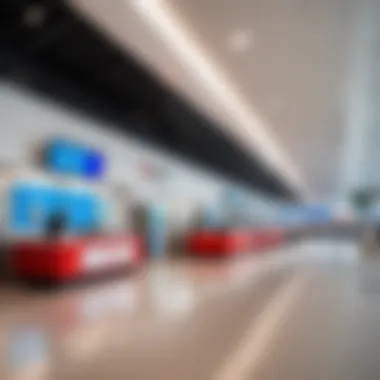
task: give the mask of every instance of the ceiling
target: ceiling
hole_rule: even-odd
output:
[[[174,24],[178,18],[178,14],[171,14],[171,9],[166,9],[167,2],[136,0],[114,0],[108,3],[101,0],[70,0],[71,5],[105,31],[127,51],[131,50],[151,69],[175,89],[189,100],[204,114],[213,120],[217,128],[234,140],[249,155],[253,153],[258,154],[264,166],[281,178],[291,188],[298,193],[303,192],[304,188],[302,178],[295,165],[270,131],[264,127],[265,122],[257,112],[242,100],[238,91],[218,63],[209,58],[206,51],[202,50],[198,41],[194,41],[182,23]]]
[[[214,123],[223,113],[217,103],[200,101],[205,97],[212,99],[212,94],[194,85],[198,95],[191,105],[167,85],[185,84],[177,79],[184,77],[185,72],[171,54],[162,54],[157,44],[146,43],[144,51],[136,41],[146,36],[154,36],[153,32],[143,23],[140,31],[138,22],[126,23],[125,15],[112,5],[123,5],[117,0],[107,4],[106,20],[131,28],[128,33],[121,27],[122,36],[130,36],[134,42],[129,45],[149,65],[156,62],[154,57],[166,57],[167,65],[157,67],[166,69],[165,82],[160,81],[137,61],[122,44],[113,43],[119,38],[115,33],[112,38],[101,29],[94,28],[93,20],[82,16],[90,14],[85,9],[77,7],[92,4],[91,8],[99,16],[100,6],[106,3],[99,0],[93,0],[89,3],[70,3],[58,0],[10,0],[1,2],[0,23],[1,74],[10,80],[63,102],[81,111],[106,120],[105,124],[139,136],[165,148],[174,151],[206,168],[237,182],[264,192],[268,195],[287,197],[295,195],[295,187],[275,172],[272,162],[263,160],[262,155],[253,149],[242,148],[230,133],[231,129],[222,131],[224,123]],[[206,107],[210,113],[209,119],[194,104]],[[139,21],[138,14],[134,12],[131,20]],[[266,149],[275,149],[267,143]],[[150,52],[144,55],[141,51]],[[127,6],[128,14],[132,14]],[[186,72],[188,80],[190,73]]]
[[[315,193],[321,195],[332,193],[336,190],[340,158],[344,134],[344,106],[347,75],[348,50],[350,46],[350,32],[352,28],[353,6],[349,0],[233,0],[171,0],[172,4],[187,24],[199,37],[207,47],[215,59],[223,63],[224,67],[249,103],[260,111],[268,122],[266,126],[272,130],[300,168],[311,190]],[[235,51],[228,44],[229,35],[238,30],[252,32],[251,45],[248,49]]]
[[[171,84],[228,131],[246,149],[260,151],[269,166],[274,167],[295,186],[313,196],[321,197],[330,196],[337,191],[345,125],[345,94],[348,76],[348,51],[350,47],[355,0],[183,0],[114,0],[110,3],[99,0],[71,0],[71,3],[109,32],[121,43],[131,48]],[[213,79],[223,81],[223,86],[209,85],[207,75]],[[222,86],[227,87],[235,98],[221,96]],[[219,75],[217,79],[213,78],[210,68]],[[241,37],[245,32],[249,38]]]

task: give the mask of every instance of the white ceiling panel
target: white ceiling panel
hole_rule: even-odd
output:
[[[71,0],[76,6],[106,29],[121,43],[133,49],[164,78],[190,99],[201,109],[224,126],[226,131],[238,139],[243,148],[259,150],[263,155],[272,156],[266,162],[291,181],[293,185],[317,195],[333,194],[337,188],[337,180],[345,125],[344,100],[348,77],[348,61],[355,0],[151,0]],[[226,81],[218,87],[206,86],[207,74],[189,70],[186,53],[183,47],[168,43],[169,39],[181,41],[169,25],[174,25],[191,38],[192,47],[205,56],[197,58],[200,64],[205,61]],[[152,24],[162,9],[172,18],[166,22],[165,39]],[[221,106],[221,93],[224,87],[233,88],[230,107]]]

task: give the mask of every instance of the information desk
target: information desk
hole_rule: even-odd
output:
[[[285,236],[283,232],[278,230],[273,229],[253,230],[222,229],[220,230],[199,230],[191,233],[187,240],[187,248],[192,254],[197,256],[220,257],[226,257],[233,256],[239,253],[246,252],[255,252],[277,246],[285,241]]]
[[[249,250],[251,245],[251,235],[244,230],[238,230],[222,229],[220,230],[200,230],[192,232],[188,238],[187,245],[189,251],[193,254],[199,256],[207,256],[211,257],[213,256],[217,257],[221,256],[225,257],[232,256],[240,252]]]
[[[141,239],[135,235],[125,236],[99,236],[64,238],[50,241],[46,240],[22,240],[12,243],[10,251],[10,263],[15,276],[29,280],[37,280],[53,282],[64,282],[88,276],[101,274],[121,269],[133,268],[139,265],[143,259]]]

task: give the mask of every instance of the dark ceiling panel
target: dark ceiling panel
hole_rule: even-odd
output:
[[[132,57],[128,55],[73,11],[62,1],[56,0],[42,1],[12,0],[1,2],[0,21],[0,38],[2,53],[2,74],[12,79],[80,110],[112,122],[117,128],[127,131],[177,153],[200,165],[259,191],[278,197],[290,197],[294,195],[279,179],[263,168],[258,159],[254,159],[245,153],[207,119],[157,79]],[[41,11],[39,23],[32,26],[25,19],[26,12],[33,5],[36,12]]]

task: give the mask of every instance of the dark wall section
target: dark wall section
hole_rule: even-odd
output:
[[[3,0],[0,4],[0,26],[1,69],[2,75],[78,109],[110,122],[117,128],[127,131],[167,149],[171,150],[200,165],[250,187],[276,197],[291,198],[295,196],[282,182],[260,164],[259,160],[247,155],[225,136],[205,117],[157,79],[132,57],[123,52],[110,40],[77,14],[61,0],[32,1],[28,0]]]

